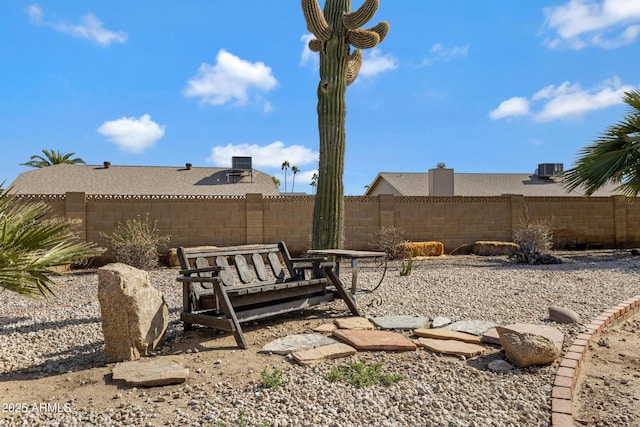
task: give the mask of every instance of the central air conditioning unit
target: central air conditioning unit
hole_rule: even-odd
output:
[[[544,163],[542,164],[538,164],[537,175],[540,178],[552,178],[560,176],[563,172],[563,163]]]

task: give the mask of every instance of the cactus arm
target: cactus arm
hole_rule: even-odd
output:
[[[343,18],[343,24],[347,29],[354,30],[359,28],[370,20],[375,14],[379,6],[379,0],[366,0],[362,6],[355,11],[350,13],[346,13]]]
[[[378,34],[380,38],[380,42],[382,42],[388,33],[390,29],[390,24],[386,21],[381,21],[376,25],[370,28],[367,28],[366,31],[370,31],[374,32]]]
[[[327,41],[331,38],[332,32],[320,8],[317,0],[302,0],[302,7],[308,30],[318,39],[321,41]]]
[[[347,67],[347,85],[352,84],[356,79],[359,73],[363,60],[362,54],[360,49],[355,49],[350,55]]]
[[[315,39],[311,39],[308,43],[308,45],[309,49],[313,52],[320,52],[322,48],[322,42],[319,40]]]
[[[375,47],[380,41],[380,37],[378,33],[372,31],[356,29],[349,32],[347,36],[347,40],[350,44],[359,49],[366,49]]]

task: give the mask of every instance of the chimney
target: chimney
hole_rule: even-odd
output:
[[[186,170],[191,170],[192,166],[192,163],[186,163],[185,168],[186,166]]]
[[[433,168],[428,171],[429,174],[428,179],[428,196],[454,196],[454,170],[451,168],[446,168],[445,163],[438,163],[436,168]]]
[[[104,161],[103,164],[105,169],[108,169],[110,167],[111,163],[108,161]]]

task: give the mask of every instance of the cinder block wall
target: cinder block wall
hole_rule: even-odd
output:
[[[388,195],[374,196],[349,196],[345,198],[345,248],[371,250],[372,234],[386,226],[403,227],[409,240],[416,241],[436,240],[444,243],[446,253],[463,244],[471,244],[478,240],[511,241],[514,234],[524,221],[542,220],[553,228],[555,248],[564,248],[567,243],[600,243],[606,248],[626,248],[640,246],[640,203],[630,203],[620,198],[525,197],[518,195],[508,195],[496,197],[407,197]],[[171,235],[171,246],[217,245],[222,246],[285,241],[294,254],[310,248],[314,196],[264,196],[260,194],[249,194],[245,196],[186,197],[182,196],[89,196],[82,193],[69,193],[63,197],[27,196],[42,200],[51,206],[53,213],[82,221],[82,238],[104,245],[101,233],[109,234],[120,224],[129,219],[148,216],[151,221],[156,221],[160,233]]]

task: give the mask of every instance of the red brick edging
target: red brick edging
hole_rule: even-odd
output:
[[[579,378],[581,365],[588,350],[589,343],[603,330],[610,325],[622,322],[640,311],[640,294],[603,312],[586,326],[586,330],[577,336],[562,360],[556,374],[552,390],[552,401],[551,405],[552,415],[552,427],[574,427],[573,410],[573,400],[574,388]]]

